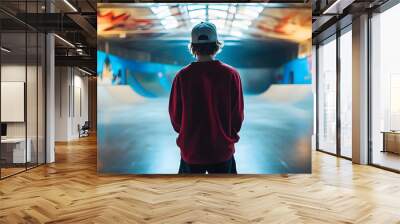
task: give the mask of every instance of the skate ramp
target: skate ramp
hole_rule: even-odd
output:
[[[101,106],[118,106],[136,103],[143,102],[147,99],[146,98],[138,94],[128,85],[98,85],[98,101],[100,108],[105,108]]]
[[[103,173],[128,174],[176,174],[179,168],[180,156],[180,151],[176,143],[177,134],[172,128],[168,111],[168,97],[147,98],[139,95],[129,86],[99,86],[98,96],[100,106],[98,112],[98,172]],[[284,85],[275,85],[262,95],[245,95],[245,119],[240,133],[240,141],[236,145],[236,159],[238,172],[242,174],[307,173],[311,172],[311,154],[310,156],[312,121],[312,106],[307,103],[301,108],[296,104],[303,104],[304,99],[291,104],[282,104],[283,101],[294,102],[291,97],[301,98],[307,96],[306,92],[311,92],[310,87],[299,85],[292,86]]]
[[[279,103],[292,104],[303,101],[308,98],[313,96],[312,95],[312,86],[308,84],[272,84],[268,90],[258,96],[260,98],[267,101]]]

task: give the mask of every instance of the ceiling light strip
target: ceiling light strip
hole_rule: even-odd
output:
[[[58,39],[62,41],[66,44],[72,47],[72,48],[76,48],[76,46],[70,42],[60,36],[56,34],[53,35],[58,38]]]
[[[78,12],[78,10],[67,0],[63,0],[65,4],[67,4],[74,12]]]
[[[12,51],[6,48],[2,47],[0,48],[2,52],[3,51],[7,53],[10,53]]]
[[[78,69],[79,70],[84,73],[88,75],[92,75],[93,74],[85,70],[80,68],[81,67],[77,67]]]

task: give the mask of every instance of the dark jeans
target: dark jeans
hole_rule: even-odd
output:
[[[179,170],[179,174],[203,174],[207,172],[210,174],[237,174],[236,165],[236,164],[235,160],[233,155],[232,158],[224,162],[215,164],[189,164],[187,163],[181,158]]]

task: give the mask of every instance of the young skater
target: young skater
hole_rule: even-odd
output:
[[[218,39],[217,31],[214,24],[207,22],[201,22],[192,29],[191,36],[190,50],[197,60],[180,70],[174,79],[170,96],[169,111],[173,128],[178,133],[177,144],[181,151],[181,160],[179,170],[179,174],[200,173],[226,173],[233,174],[237,173],[234,155],[235,149],[234,145],[239,139],[239,133],[244,117],[243,95],[240,76],[236,69],[214,58],[222,46]]]

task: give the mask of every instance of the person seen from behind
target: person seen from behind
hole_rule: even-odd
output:
[[[207,22],[201,22],[192,29],[191,36],[190,51],[196,57],[196,61],[181,69],[174,78],[169,101],[169,113],[173,128],[178,133],[177,144],[181,151],[181,159],[179,169],[179,174],[191,174],[218,173],[237,174],[236,165],[234,156],[235,150],[235,145],[239,140],[239,134],[244,118],[244,107],[242,87],[239,73],[236,69],[214,58],[223,46],[218,39],[217,31],[214,24]]]

